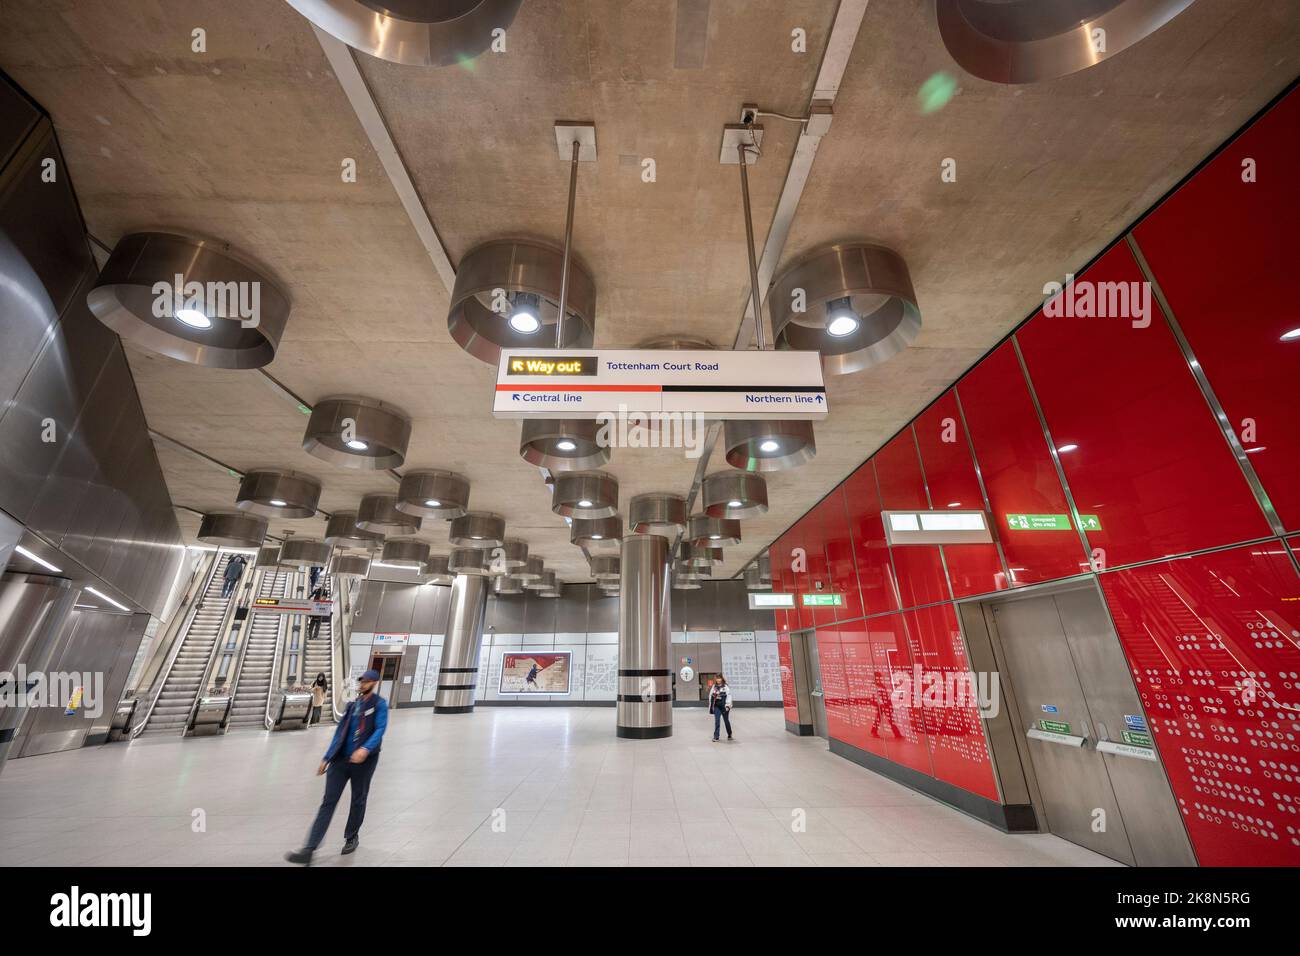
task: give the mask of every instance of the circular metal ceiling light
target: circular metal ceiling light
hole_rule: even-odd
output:
[[[1050,4],[1035,0],[938,0],[936,8],[939,32],[950,55],[964,69],[983,80],[1011,84],[1027,83],[1064,76],[1092,66],[1141,41],[1192,4],[1193,0],[1054,0]],[[1104,37],[1104,46],[1093,41],[1097,36]]]
[[[630,500],[628,508],[628,524],[632,534],[651,534],[670,538],[674,538],[685,529],[687,521],[687,511],[685,497],[676,494],[655,492],[636,495]]]
[[[756,566],[750,566],[744,570],[744,578],[747,591],[767,591],[772,589],[772,582],[762,578],[760,569]]]
[[[204,514],[197,535],[199,541],[218,546],[260,548],[266,536],[268,528],[268,519],[243,512],[229,513]]]
[[[496,595],[518,595],[524,592],[523,582],[516,577],[509,575],[503,575],[494,579],[492,583],[492,593]]]
[[[553,483],[552,510],[557,514],[569,517],[602,518],[615,515],[618,509],[619,484],[614,476],[603,472],[575,471],[556,473]]]
[[[303,451],[342,468],[361,470],[385,470],[401,466],[404,462],[412,426],[408,416],[396,409],[377,400],[359,397],[339,396],[325,399],[315,405],[311,413],[302,443]]]
[[[328,570],[329,574],[340,577],[347,577],[364,578],[368,576],[371,562],[369,556],[341,554],[335,553],[332,558]]]
[[[594,341],[596,289],[591,275],[571,257],[562,343],[555,342],[563,267],[563,250],[531,240],[496,240],[479,246],[467,253],[458,266],[448,319],[449,334],[465,351],[481,361],[496,366],[503,350],[539,348],[590,348]],[[530,314],[539,324],[512,322],[511,318]]]
[[[454,473],[440,470],[409,471],[402,477],[397,496],[398,500],[396,507],[402,512],[425,518],[453,519],[462,516],[467,510],[470,491],[470,485],[467,479]]]
[[[523,581],[523,588],[534,591],[552,591],[556,589],[559,584],[556,572],[550,570],[546,570],[541,573],[540,578]]]
[[[736,519],[712,517],[701,513],[690,518],[686,535],[686,540],[706,548],[720,548],[741,543],[741,530],[740,521]]]
[[[451,544],[462,547],[485,549],[502,547],[505,536],[505,520],[498,515],[485,512],[469,512],[451,521],[449,535]]]
[[[455,574],[450,570],[448,556],[430,554],[425,565],[425,572],[422,578],[423,583],[438,585],[451,585],[454,581]]]
[[[384,535],[357,528],[357,511],[340,511],[332,514],[326,523],[325,540],[333,546],[343,548],[365,548],[369,550],[376,550],[384,545]]]
[[[420,530],[422,520],[418,517],[397,510],[397,496],[386,494],[368,494],[363,496],[358,506],[356,526],[360,530],[388,536],[397,535],[403,536],[414,534]]]
[[[513,574],[514,570],[526,567],[528,559],[528,544],[520,538],[504,538],[500,549],[500,554],[496,553],[497,549],[493,549],[492,562],[498,564],[509,573]]]
[[[617,543],[623,537],[623,525],[622,518],[616,515],[610,517],[589,519],[577,517],[572,519],[571,530],[571,543],[580,546],[600,546],[610,542]]]
[[[280,545],[267,545],[260,548],[254,564],[258,567],[272,567],[279,564],[280,554]]]
[[[282,545],[280,553],[280,564],[298,568],[325,567],[329,562],[332,550],[331,546],[326,542],[302,538],[291,538]]]
[[[705,514],[713,517],[743,519],[765,514],[768,510],[768,496],[766,482],[759,473],[735,470],[715,473],[706,477],[702,483],[702,506]]]
[[[539,556],[529,556],[524,566],[514,571],[513,576],[524,582],[524,587],[531,587],[530,583],[541,579],[545,571],[543,559]]]
[[[702,588],[702,585],[697,578],[691,577],[684,577],[673,573],[671,580],[671,587],[675,590],[698,590]]]
[[[263,367],[273,360],[290,313],[289,299],[261,270],[234,253],[223,243],[158,232],[129,233],[118,241],[86,300],[95,317],[127,341],[143,349],[187,363],[216,368],[247,369]]]
[[[817,452],[812,422],[798,420],[776,421],[728,420],[724,424],[725,461],[733,467],[745,471],[766,472],[796,467],[813,459]]]
[[[621,577],[621,558],[617,555],[598,555],[591,557],[590,566],[594,580],[599,584],[618,583]]]
[[[901,256],[886,248],[863,243],[838,244],[805,258],[777,278],[769,298],[777,348],[819,351],[826,371],[835,375],[855,372],[881,364],[906,348],[919,334],[922,322],[907,266]],[[806,305],[803,311],[794,311],[796,300]]]
[[[699,580],[712,577],[712,568],[692,565],[680,560],[673,563],[673,573],[676,577],[687,580]]]
[[[598,443],[600,424],[595,420],[545,419],[527,419],[522,423],[519,453],[524,460],[534,465],[556,471],[567,471],[599,468],[610,460],[611,449]]]
[[[447,565],[448,571],[453,574],[469,574],[486,575],[488,571],[488,552],[480,548],[462,548],[458,547],[452,549],[448,558]]]
[[[241,510],[266,517],[293,518],[307,518],[315,515],[321,492],[321,483],[312,477],[288,470],[261,469],[247,472],[240,482],[236,503]]]
[[[494,30],[509,28],[523,0],[287,0],[291,6],[319,28],[357,50],[394,63],[421,66],[445,66],[469,61],[491,47]]]
[[[383,564],[412,569],[423,572],[430,556],[430,547],[427,543],[397,539],[385,543],[380,560]]]
[[[723,551],[721,547],[709,547],[703,544],[694,544],[688,541],[682,541],[679,547],[679,559],[688,566],[709,568],[723,562]]]
[[[552,589],[540,590],[536,592],[538,597],[549,599],[557,599],[563,597],[563,584],[558,582],[556,587]]]

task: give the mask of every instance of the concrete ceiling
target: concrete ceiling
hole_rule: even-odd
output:
[[[537,470],[518,459],[518,426],[488,414],[494,371],[463,353],[446,334],[448,295],[307,22],[285,4],[263,0],[0,0],[0,65],[52,114],[91,234],[110,245],[127,232],[155,228],[219,237],[267,266],[290,292],[294,312],[270,373],[308,404],[338,392],[369,395],[405,409],[416,423],[406,467],[444,467],[472,479],[471,507],[498,512],[566,581],[589,578]],[[1078,268],[1295,76],[1300,55],[1300,8],[1290,0],[1202,0],[1139,45],[1083,73],[1021,88],[981,82],[958,69],[940,43],[929,3],[871,0],[781,262],[837,240],[864,239],[893,245],[909,263],[925,326],[913,347],[880,368],[829,380],[831,417],[817,429],[819,457],[804,468],[769,476],[773,511],[749,522],[720,573],[732,573],[837,483],[1032,310],[1044,284]],[[580,170],[574,247],[598,285],[598,346],[630,346],[656,334],[685,333],[730,346],[749,293],[736,168],[718,164],[720,130],[748,102],[788,115],[805,112],[836,7],[834,0],[712,0],[703,67],[675,68],[675,0],[526,0],[508,35],[508,51],[445,69],[399,66],[358,54],[357,60],[453,264],[478,242],[505,235],[561,238],[568,176],[551,132],[555,119],[590,119],[598,125],[599,161]],[[391,476],[340,471],[300,451],[305,416],[258,373],[201,369],[128,349],[150,427],[237,469],[287,466],[321,478],[325,511],[351,509],[366,492],[395,490]],[[196,511],[229,509],[237,482],[220,470],[162,444],[158,452],[175,503]],[[621,480],[623,502],[640,491],[687,491],[696,465],[679,451],[617,449],[609,469]],[[750,170],[755,221],[761,246],[794,149],[797,126],[767,119],[762,159]],[[925,78],[942,71],[958,78],[958,92],[944,109],[923,115],[916,96]],[[321,519],[273,522],[272,533],[319,534]],[[445,549],[445,529],[437,522],[419,537]],[[790,33],[806,30],[809,54],[790,52]],[[344,184],[339,169],[347,157],[357,161],[357,182]],[[206,30],[207,53],[191,53],[191,30]],[[956,159],[957,182],[940,182],[940,163]],[[657,182],[641,182],[644,158],[655,159]],[[182,511],[182,525],[192,537],[198,517]]]

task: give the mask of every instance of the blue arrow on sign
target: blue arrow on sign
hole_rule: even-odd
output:
[[[519,400],[520,396],[519,397],[519,393],[512,393],[512,400]]]

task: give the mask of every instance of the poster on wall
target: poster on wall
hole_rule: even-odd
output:
[[[503,695],[554,694],[566,695],[570,693],[570,652],[504,651],[502,655],[499,685],[499,693]]]

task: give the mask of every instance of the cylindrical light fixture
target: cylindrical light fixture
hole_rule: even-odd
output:
[[[449,556],[430,554],[425,565],[425,572],[422,579],[424,584],[451,585],[456,574],[449,568]]]
[[[621,559],[619,555],[594,555],[590,561],[590,568],[593,576],[597,583],[606,584],[610,582],[619,582],[621,573]]]
[[[724,560],[722,547],[710,547],[703,544],[695,544],[689,541],[683,540],[679,547],[679,558],[685,563],[693,567],[711,568]]]
[[[328,568],[328,574],[340,577],[366,578],[369,573],[371,561],[368,556],[343,554],[334,553]]]
[[[488,565],[489,555],[485,549],[456,547],[451,550],[448,560],[448,570],[454,574],[477,574],[484,575],[488,573]]]
[[[534,582],[540,580],[545,570],[543,559],[539,556],[529,556],[524,566],[515,570],[512,575],[525,583],[525,587],[529,586],[528,582]]]
[[[523,580],[522,584],[525,589],[533,591],[544,591],[553,590],[557,588],[559,584],[556,572],[549,570],[544,570],[538,578]]]
[[[363,548],[374,550],[382,547],[384,543],[384,535],[364,530],[357,526],[358,513],[354,511],[339,511],[332,514],[326,523],[325,540],[333,546],[343,548]]]
[[[527,419],[522,423],[519,453],[529,463],[555,472],[594,469],[604,466],[610,460],[611,448],[598,442],[600,425],[596,420],[576,419]]]
[[[265,366],[273,360],[289,316],[289,298],[261,270],[230,250],[228,244],[166,233],[145,232],[126,235],[118,241],[85,301],[98,319],[131,345],[190,364],[227,369],[250,369]]]
[[[385,470],[399,467],[404,463],[411,432],[411,419],[404,413],[378,400],[352,396],[337,396],[321,400],[313,407],[302,442],[303,451],[339,467],[357,470]]]
[[[689,542],[706,547],[724,547],[741,543],[741,528],[739,520],[726,518],[718,518],[700,514],[691,517],[685,537]]]
[[[541,598],[552,599],[557,599],[563,597],[563,584],[559,584],[553,589],[540,590],[536,592],[537,596]]]
[[[501,547],[500,563],[502,567],[512,574],[515,569],[526,567],[528,557],[528,543],[519,538],[504,538]],[[497,555],[493,554],[493,561],[497,560]]]
[[[511,575],[504,575],[494,578],[492,584],[492,592],[496,595],[516,595],[524,593],[523,582]]]
[[[260,547],[267,534],[268,522],[266,518],[243,512],[230,513],[226,512],[204,514],[197,535],[198,540],[210,544],[229,547]]]
[[[398,492],[397,509],[403,512],[425,518],[454,519],[464,514],[468,507],[470,488],[468,480],[458,474],[441,470],[409,471],[402,477]]]
[[[357,527],[361,530],[389,536],[403,536],[416,534],[421,526],[422,518],[397,510],[397,496],[388,494],[367,494],[361,499],[357,512]]]
[[[767,591],[772,589],[772,582],[769,580],[764,580],[761,575],[760,569],[756,566],[751,565],[745,569],[744,574],[745,585],[748,591]]]
[[[768,498],[766,481],[759,473],[731,470],[713,473],[702,481],[701,495],[703,512],[711,517],[742,519],[753,517],[766,513],[768,509]]]
[[[628,526],[632,534],[651,534],[674,538],[685,529],[687,521],[687,510],[685,497],[671,493],[654,492],[635,495],[630,501],[628,507]]]
[[[430,556],[430,546],[426,543],[411,540],[395,539],[386,542],[382,551],[381,560],[383,564],[423,571]]]
[[[290,538],[281,546],[280,563],[287,566],[304,568],[313,567],[325,567],[329,562],[332,550],[331,546],[326,542],[302,538]]]
[[[703,587],[697,577],[689,577],[673,574],[671,577],[671,587],[675,590],[698,590]]]
[[[495,548],[502,546],[505,536],[505,520],[498,515],[486,512],[468,512],[450,522],[449,539],[451,544],[462,547],[483,548]]]
[[[479,360],[496,366],[503,351],[514,349],[558,348],[590,349],[594,340],[596,289],[591,275],[571,258],[562,342],[557,345],[556,334],[563,268],[563,249],[530,240],[513,239],[491,241],[469,251],[458,264],[448,317],[448,332],[461,348]]]
[[[603,472],[585,471],[557,472],[553,478],[552,509],[555,513],[565,516],[589,518],[602,518],[614,515],[618,512],[619,485],[616,477]]]
[[[571,526],[571,543],[580,546],[587,546],[604,542],[618,542],[623,537],[623,526],[621,516],[593,519],[573,518]]]
[[[241,510],[267,517],[290,518],[307,518],[315,515],[321,491],[321,483],[310,476],[287,470],[261,469],[247,472],[240,482],[236,503]]]
[[[255,563],[257,567],[272,567],[279,564],[280,552],[280,545],[271,545],[260,547]]]
[[[802,465],[816,456],[816,446],[812,422],[800,420],[772,421],[729,420],[724,423],[724,438],[725,458],[728,464],[737,469],[761,472],[779,470]]]
[[[904,350],[920,333],[922,322],[907,266],[901,256],[887,248],[863,243],[837,244],[801,260],[777,279],[768,298],[772,309],[772,321],[777,348],[820,352],[824,368],[832,374],[851,373],[878,365]],[[806,307],[795,312],[795,303]]]

